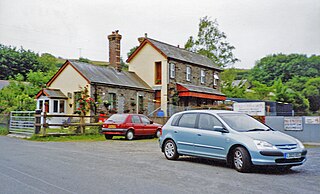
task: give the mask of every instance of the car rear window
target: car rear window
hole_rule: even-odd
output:
[[[121,114],[114,114],[106,120],[108,121],[106,122],[110,122],[121,123],[125,122],[125,121],[127,117],[127,115]]]

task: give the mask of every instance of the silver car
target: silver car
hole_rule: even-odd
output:
[[[302,165],[306,160],[307,151],[299,140],[278,131],[272,129],[246,114],[232,111],[218,110],[193,110],[178,113],[172,116],[162,128],[162,134],[159,139],[160,147],[166,158],[170,160],[174,160],[178,159],[179,155],[185,155],[209,158],[223,160],[235,168],[238,172],[248,172],[253,165],[257,165],[276,166],[284,170],[288,170],[293,166]]]

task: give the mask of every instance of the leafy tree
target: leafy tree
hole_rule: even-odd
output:
[[[197,37],[195,38],[191,36],[189,38],[185,45],[185,49],[194,52],[198,53],[207,57],[212,60],[214,64],[216,64],[221,67],[225,67],[233,64],[240,59],[235,58],[232,51],[236,48],[226,41],[227,35],[218,29],[218,24],[217,20],[212,21],[208,16],[204,16],[206,17],[200,18],[199,29]]]
[[[309,106],[310,111],[314,112],[319,111],[320,107],[320,77],[318,77],[316,78],[310,79],[305,85],[305,89],[303,90],[303,94],[305,95],[309,102],[310,108]]]
[[[90,63],[90,60],[86,58],[80,57],[78,61],[80,62],[89,63]]]
[[[315,56],[307,57],[306,55],[296,54],[284,55],[286,54],[273,54],[275,55],[270,55],[263,58],[259,60],[251,71],[250,76],[250,80],[255,80],[268,85],[271,86],[275,80],[279,78],[285,83],[294,78],[295,77],[320,77],[320,56]]]
[[[127,54],[128,59],[135,51],[139,46],[134,46],[136,47],[131,48],[129,52]]]
[[[40,56],[32,51],[23,49],[22,46],[19,50],[15,47],[0,45],[0,79],[8,80],[11,77],[13,77],[20,73],[26,80],[26,75],[31,71],[43,71],[41,72],[56,71],[56,60],[52,55],[48,54],[44,54]]]

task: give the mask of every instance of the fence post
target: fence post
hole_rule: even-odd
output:
[[[39,109],[38,108],[35,112],[35,134],[39,134],[41,127],[41,110]]]
[[[46,114],[48,113],[44,112],[43,115],[43,136],[47,135],[46,134],[47,123],[46,122]]]

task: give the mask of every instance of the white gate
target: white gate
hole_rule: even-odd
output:
[[[12,111],[10,114],[9,132],[12,133],[17,133],[21,134],[30,135],[34,134],[35,113],[35,111]]]

